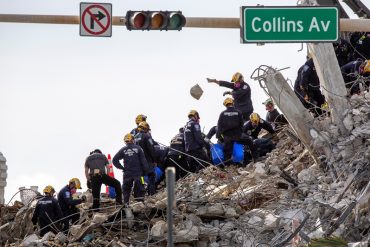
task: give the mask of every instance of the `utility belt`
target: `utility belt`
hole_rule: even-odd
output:
[[[99,169],[93,169],[90,173],[90,175],[91,177],[96,176],[100,176],[106,173],[103,172]]]

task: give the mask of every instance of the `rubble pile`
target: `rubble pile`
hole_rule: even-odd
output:
[[[344,126],[350,135],[341,135],[337,126],[332,125],[327,117],[316,119],[314,125],[317,135],[313,144],[317,153],[312,154],[303,146],[290,128],[286,127],[278,133],[276,149],[267,155],[264,160],[244,167],[230,166],[224,169],[214,166],[209,166],[195,174],[190,174],[176,182],[176,206],[173,212],[174,230],[173,235],[176,246],[215,246],[304,246],[319,238],[338,237],[338,241],[346,243],[350,246],[368,246],[370,235],[370,173],[369,169],[370,147],[370,93],[352,96],[350,101],[351,107],[345,114]],[[1,208],[1,235],[0,244],[7,246],[144,246],[166,246],[167,234],[167,195],[164,189],[155,195],[147,198],[143,202],[132,202],[128,208],[117,208],[112,200],[107,198],[102,200],[102,210],[98,213],[91,213],[88,209],[91,205],[91,194],[87,203],[81,204],[81,220],[70,228],[69,232],[45,235],[41,240],[33,231],[30,219],[35,201],[26,206],[18,204]]]

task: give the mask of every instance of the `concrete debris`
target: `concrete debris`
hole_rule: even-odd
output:
[[[278,133],[278,141],[274,150],[266,155],[262,161],[242,167],[238,166],[228,166],[223,169],[210,165],[198,173],[187,175],[176,182],[176,206],[173,212],[173,238],[177,246],[251,246],[303,246],[313,239],[333,236],[337,236],[351,243],[347,246],[367,246],[370,235],[370,123],[370,93],[351,96],[350,103],[352,108],[343,113],[345,117],[344,126],[351,133],[343,137],[338,127],[332,124],[328,118],[316,119],[314,124],[321,139],[312,144],[316,149],[315,159],[287,126]],[[116,207],[113,199],[102,197],[100,213],[88,211],[91,200],[80,207],[81,219],[66,232],[40,239],[30,222],[37,198],[27,205],[17,202],[9,206],[0,205],[0,246],[82,246],[167,246],[167,241],[166,192],[163,188],[155,195],[145,198],[145,202],[130,202],[129,208]],[[88,190],[85,194],[90,199],[91,195]]]

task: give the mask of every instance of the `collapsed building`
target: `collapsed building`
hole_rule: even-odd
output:
[[[327,115],[314,120],[313,124],[317,133],[312,144],[322,150],[319,156],[313,157],[292,128],[288,126],[281,130],[276,138],[276,148],[261,161],[244,167],[231,166],[224,169],[211,165],[198,173],[190,174],[176,182],[175,195],[176,206],[173,211],[173,239],[176,246],[307,246],[314,246],[315,241],[331,241],[332,245],[324,246],[368,246],[370,235],[370,166],[370,92],[364,92],[351,97],[349,109],[345,112],[344,125],[349,133],[344,137],[339,134],[338,127],[332,124]],[[102,210],[98,213],[88,213],[93,201],[90,192],[84,192],[88,199],[86,203],[80,205],[81,219],[66,232],[61,232],[56,235],[49,233],[40,239],[34,231],[30,220],[37,200],[37,196],[26,205],[16,201],[12,206],[1,206],[0,244],[4,246],[167,246],[168,230],[166,213],[167,205],[167,193],[163,187],[158,194],[146,198],[145,202],[131,203],[128,208],[115,208],[113,200],[106,198],[102,199]]]

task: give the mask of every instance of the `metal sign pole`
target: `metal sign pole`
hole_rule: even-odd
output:
[[[167,197],[167,216],[168,236],[167,245],[168,247],[172,247],[174,246],[173,239],[173,218],[172,211],[175,206],[175,193],[174,189],[175,185],[175,168],[171,167],[170,167],[166,169],[166,177]]]

